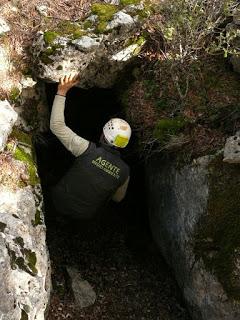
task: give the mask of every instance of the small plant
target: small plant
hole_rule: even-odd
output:
[[[236,1],[230,0],[208,0],[204,1],[198,0],[167,0],[160,3],[155,9],[157,19],[153,17],[151,27],[154,31],[151,37],[158,61],[160,61],[159,68],[162,68],[163,63],[166,62],[167,68],[166,72],[170,74],[181,100],[185,99],[187,95],[190,81],[193,79],[194,75],[192,68],[197,62],[211,54],[222,54],[226,57],[230,54],[237,54],[237,50],[233,45],[234,39],[240,35],[240,31],[232,29],[225,31],[226,21],[231,15],[236,6]]]
[[[180,131],[182,129],[183,129],[186,124],[186,120],[180,117],[176,117],[176,118],[169,119],[171,118],[160,119],[155,126],[154,133],[153,131],[153,135],[160,143],[164,143],[168,141],[171,136],[173,136],[177,135]]]

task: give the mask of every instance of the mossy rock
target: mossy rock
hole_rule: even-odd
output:
[[[44,37],[43,35],[45,43],[50,46],[51,45],[53,44],[54,40],[56,40],[56,38],[60,35],[56,32],[52,31],[48,31],[44,32]]]
[[[168,141],[169,137],[177,135],[185,126],[187,122],[184,118],[180,117],[175,117],[177,118],[169,118],[161,119],[156,123],[153,134],[156,139],[161,143]]]
[[[28,249],[22,248],[21,247],[21,252],[23,256],[17,257],[15,251],[11,250],[8,246],[7,248],[10,259],[10,262],[12,270],[14,270],[18,268],[28,273],[33,276],[37,275],[38,271],[36,268],[36,264],[37,260],[35,252],[32,251]]]
[[[202,259],[207,269],[215,275],[225,290],[229,298],[240,301],[240,286],[239,275],[236,271],[236,260],[240,250],[240,218],[239,214],[240,210],[239,199],[240,177],[240,165],[224,164],[222,154],[213,160],[209,165],[209,195],[207,211],[206,215],[202,218],[197,227],[195,239],[195,244],[194,249],[197,259]]]
[[[124,6],[132,5],[136,5],[140,3],[142,1],[140,0],[120,0],[120,4]]]
[[[43,220],[41,215],[41,211],[38,209],[37,209],[35,214],[35,218],[34,222],[32,219],[32,225],[35,227],[39,225],[43,225]]]
[[[52,44],[51,47],[46,48],[46,49],[41,52],[39,57],[40,61],[41,61],[46,65],[51,64],[55,61],[51,58],[52,55],[52,57],[56,55],[62,51],[60,50],[64,47],[62,45]]]
[[[20,89],[17,87],[12,87],[10,93],[9,92],[9,97],[10,101],[14,103],[19,97],[21,93]]]
[[[14,154],[14,158],[23,162],[27,165],[28,169],[29,177],[29,181],[30,185],[35,186],[35,185],[40,183],[37,171],[36,165],[33,160],[31,155],[26,152],[22,147],[17,147]]]
[[[119,9],[118,6],[110,4],[108,4],[96,3],[92,5],[91,10],[93,14],[97,15],[99,20],[98,24],[96,28],[96,32],[98,33],[102,33],[106,32],[106,28],[109,21],[113,18],[114,14],[118,12]]]
[[[67,36],[71,38],[72,39],[76,39],[86,35],[86,31],[81,28],[81,26],[76,23],[73,23],[69,21],[62,21],[57,25],[56,29],[56,33],[57,32],[59,36]]]
[[[14,128],[11,134],[10,138],[13,138],[18,143],[17,147],[16,147],[13,155],[14,159],[24,162],[27,165],[29,177],[29,184],[33,186],[40,183],[40,180],[38,175],[36,161],[36,157],[32,143],[32,140],[30,134],[25,133],[15,128]],[[29,154],[25,149],[26,147],[29,151]]]

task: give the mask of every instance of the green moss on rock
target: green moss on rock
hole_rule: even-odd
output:
[[[26,152],[23,148],[18,146],[15,151],[14,156],[15,159],[23,162],[27,165],[28,169],[29,177],[29,183],[33,186],[41,182],[40,181],[38,175],[36,166],[33,159],[32,160],[32,156]]]
[[[19,88],[17,87],[12,87],[9,95],[9,98],[11,102],[15,102],[19,97],[21,92]]]
[[[81,28],[77,23],[73,23],[70,21],[61,21],[57,26],[56,28],[59,35],[62,36],[69,36],[73,39],[76,39],[81,37],[86,34],[86,31]]]
[[[179,130],[183,129],[186,124],[186,120],[185,119],[180,117],[175,117],[177,118],[170,118],[160,119],[155,126],[153,134],[155,138],[159,140],[159,142],[165,142],[170,138],[168,137],[176,135],[181,131]]]
[[[28,273],[33,276],[37,275],[38,271],[36,268],[37,259],[36,256],[35,252],[25,248],[21,248],[21,252],[23,256],[18,256],[17,258],[15,251],[11,250],[8,245],[7,248],[10,259],[10,264],[12,269],[14,270],[17,268],[18,268]]]
[[[98,16],[99,22],[96,28],[96,32],[99,33],[103,33],[106,31],[107,23],[112,19],[114,14],[118,12],[118,8],[116,5],[108,4],[96,3],[92,5],[91,9],[92,13]]]
[[[49,65],[47,64],[51,64],[55,61],[50,57],[59,53],[60,51],[63,47],[62,45],[52,44],[51,47],[46,48],[46,49],[41,52],[39,58],[44,64]]]
[[[240,165],[227,164],[222,161],[222,156],[217,156],[209,165],[209,195],[207,213],[200,222],[196,231],[195,253],[198,259],[202,258],[206,268],[216,276],[230,298],[240,301],[240,289],[239,272],[234,272],[237,270],[236,266],[237,260],[240,250],[240,218],[239,214],[240,210],[239,199],[240,175]]]
[[[140,3],[142,1],[140,0],[120,0],[120,4],[124,6],[131,5],[135,5]]]
[[[29,146],[30,147],[32,147],[32,142],[31,135],[17,129],[18,128],[13,128],[12,132],[10,136],[10,137],[15,139],[19,142]]]
[[[83,25],[84,29],[86,30],[93,27],[93,25],[94,25],[92,21],[88,20],[86,20]]]
[[[39,225],[42,225],[43,224],[43,220],[42,219],[40,210],[37,209],[35,214],[35,218],[34,222],[32,219],[32,225],[35,227]]]
[[[44,32],[44,37],[43,35],[45,43],[49,46],[51,46],[56,38],[60,35],[57,32],[53,31],[48,31]]]
[[[23,249],[24,257],[25,255],[25,260],[27,265],[30,269],[33,274],[36,275],[38,272],[36,268],[36,261],[37,263],[36,253],[28,249]]]

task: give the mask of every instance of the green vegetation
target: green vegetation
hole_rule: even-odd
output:
[[[156,123],[153,134],[154,137],[159,140],[160,143],[164,143],[172,136],[176,135],[181,131],[179,130],[183,129],[186,124],[186,120],[180,117],[176,117],[178,118],[169,118],[161,119]]]
[[[85,21],[83,27],[84,25],[84,30],[88,29],[93,27],[93,22],[89,20],[87,20]]]
[[[9,95],[9,98],[11,102],[15,102],[19,97],[21,92],[19,88],[17,87],[12,87]]]
[[[114,14],[118,11],[118,7],[114,5],[108,4],[96,3],[92,5],[91,10],[93,14],[97,15],[99,20],[98,24],[96,28],[96,32],[99,33],[103,33],[106,31],[107,23],[112,19]]]
[[[37,275],[38,272],[36,268],[37,259],[36,257],[36,253],[28,249],[23,249],[23,252],[25,256],[25,258],[27,261],[27,265],[30,269],[33,275]]]
[[[222,160],[222,156],[217,156],[209,165],[209,198],[207,211],[205,216],[200,222],[196,231],[195,253],[198,259],[202,258],[206,267],[210,272],[214,273],[224,288],[229,298],[240,300],[240,285],[238,277],[238,272],[235,272],[236,268],[237,260],[240,250],[240,238],[239,199],[239,187],[240,167],[236,165],[225,164]]]
[[[140,3],[142,1],[140,0],[120,0],[120,4],[124,6],[131,5],[135,5]]]
[[[44,32],[44,40],[47,45],[50,46],[53,44],[54,40],[56,40],[56,39],[59,35],[59,34],[53,31],[48,31]]]
[[[10,259],[11,268],[14,270],[14,269],[18,268],[28,273],[33,276],[37,275],[36,263],[37,261],[36,254],[30,250],[29,249],[21,248],[21,252],[23,256],[19,257],[17,257],[15,252],[9,248],[9,245],[7,248]]]
[[[73,40],[81,37],[86,34],[86,31],[81,28],[77,23],[73,23],[69,21],[62,21],[56,26],[55,30],[49,30],[44,32],[44,40],[46,44],[48,47],[44,50],[41,53],[39,59],[46,65],[51,64],[55,61],[50,57],[56,55],[63,47],[63,45],[55,43],[55,41],[58,37],[65,36],[66,36]]]
[[[15,159],[18,160],[22,161],[27,165],[28,169],[29,177],[29,181],[30,185],[35,186],[35,185],[40,183],[38,175],[36,166],[33,159],[32,160],[32,156],[26,152],[23,148],[18,146],[15,151],[14,156]]]
[[[55,61],[49,56],[53,56],[59,52],[63,47],[64,46],[60,45],[52,44],[51,47],[49,47],[42,51],[39,58],[45,65],[51,64]]]
[[[41,213],[39,209],[37,209],[35,214],[35,218],[34,222],[33,220],[31,221],[33,226],[35,227],[39,225],[42,225],[43,223],[42,216],[41,218]]]
[[[32,147],[32,142],[31,135],[17,129],[18,128],[13,128],[12,132],[10,136],[10,137],[15,139],[21,143],[23,143],[29,146],[30,147]]]
[[[57,25],[56,30],[58,36],[69,36],[73,39],[76,39],[81,37],[86,34],[86,31],[81,28],[81,26],[76,23],[72,23],[71,21],[62,21]]]

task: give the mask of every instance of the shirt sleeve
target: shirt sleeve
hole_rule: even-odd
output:
[[[124,184],[118,188],[114,195],[113,194],[112,200],[116,202],[119,202],[123,200],[126,194],[129,183],[130,177],[128,177]]]
[[[65,103],[66,97],[58,95],[56,95],[53,104],[50,121],[50,128],[51,130],[57,137],[66,148],[67,149],[76,157],[81,155],[82,154],[88,149],[89,145],[89,141],[79,136],[70,129],[65,123],[64,111],[65,109]]]

